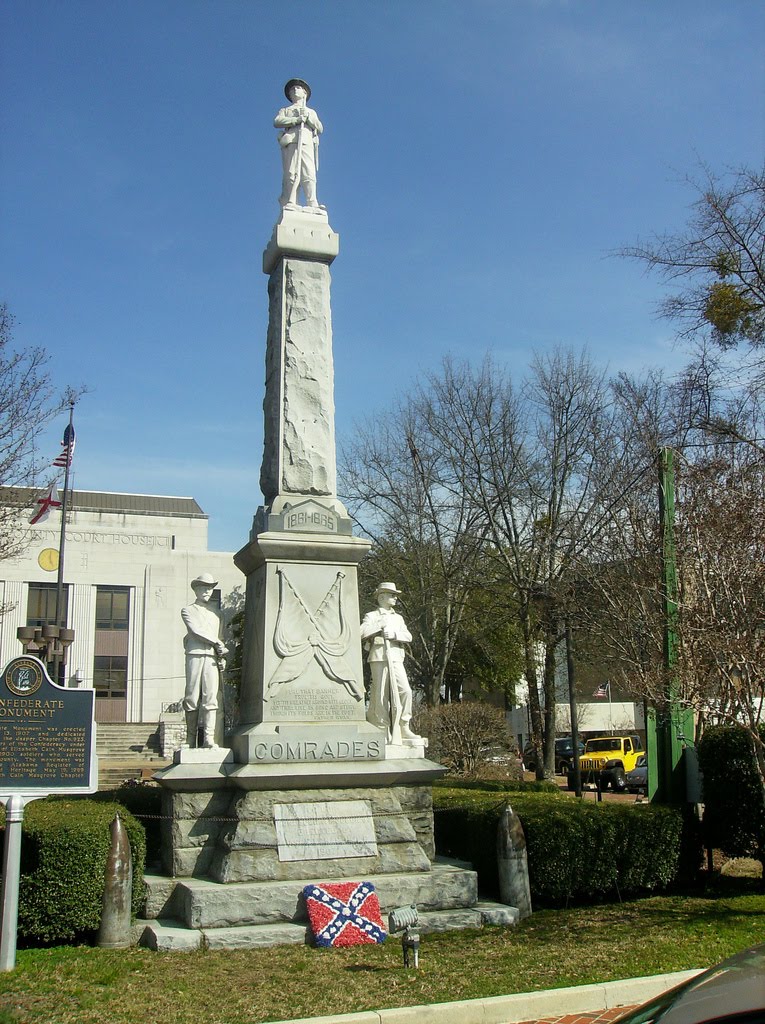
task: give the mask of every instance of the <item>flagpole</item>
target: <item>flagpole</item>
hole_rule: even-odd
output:
[[[55,622],[58,627],[66,626],[66,621],[62,622],[64,611],[63,595],[64,591],[64,562],[66,531],[66,522],[68,506],[70,468],[72,460],[73,412],[75,403],[71,401],[69,406],[70,412],[68,435],[69,441],[69,447],[66,453],[64,487],[62,502],[62,511],[59,546],[59,557],[55,611]],[[59,671],[61,646],[59,642],[56,646],[57,652],[54,657],[54,681],[59,684]]]
[[[609,704],[609,730],[612,735],[613,733],[613,725],[612,704],[612,700],[611,683],[609,678],[606,683],[607,687]]]

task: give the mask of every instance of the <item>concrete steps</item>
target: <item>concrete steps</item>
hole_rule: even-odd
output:
[[[279,945],[311,943],[311,932],[307,924],[285,923],[204,929],[188,929],[174,921],[155,920],[145,922],[140,941],[142,946],[161,952],[201,949],[226,949],[265,948]],[[485,903],[469,909],[423,913],[419,915],[419,934],[481,927],[486,924],[511,926],[517,924],[517,913],[514,908],[499,904]]]
[[[146,905],[141,944],[162,951],[204,948],[235,949],[310,942],[310,935],[302,893],[303,887],[317,879],[222,884],[202,878],[173,879],[148,875]],[[515,925],[519,919],[517,910],[507,905],[477,901],[477,876],[473,871],[438,860],[429,872],[402,873],[372,876],[367,879],[375,884],[384,921],[392,908],[414,903],[418,906],[421,933],[479,927],[485,924]]]
[[[152,779],[154,773],[170,763],[157,757],[115,762],[99,759],[98,776],[98,788],[102,790],[119,788],[125,782],[131,780],[141,781]]]
[[[105,759],[119,760],[133,758],[140,759],[159,755],[160,751],[159,744],[158,723],[139,723],[117,724],[97,723],[96,750],[98,756]]]

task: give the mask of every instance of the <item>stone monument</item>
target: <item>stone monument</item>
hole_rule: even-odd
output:
[[[311,90],[301,79],[292,79],[284,89],[292,105],[279,111],[274,124],[282,129],[283,179],[280,214],[262,260],[268,278],[269,312],[266,354],[264,451],[260,478],[264,501],[255,514],[248,541],[234,557],[247,580],[239,723],[228,751],[213,751],[207,762],[190,760],[188,751],[176,752],[176,763],[155,776],[164,788],[165,868],[170,876],[181,878],[170,899],[165,881],[150,887],[149,905],[160,917],[170,906],[214,946],[216,928],[234,930],[241,945],[244,927],[299,920],[299,884],[325,879],[374,879],[384,908],[414,902],[450,918],[447,926],[479,926],[474,873],[451,867],[435,869],[431,783],[446,771],[425,757],[425,742],[410,731],[411,699],[401,651],[403,620],[397,613],[386,626],[360,623],[356,567],[371,545],[352,535],[350,519],[336,492],[330,265],[339,252],[338,237],[316,199],[314,144],[324,126],[306,105]],[[389,728],[383,717],[385,670],[372,669],[381,687],[366,714],[361,634],[382,650],[389,691],[400,706]],[[155,927],[146,944],[168,948]],[[386,583],[378,592],[396,598],[396,588]],[[294,940],[277,941],[304,941],[305,925],[298,925]],[[296,204],[302,186],[307,206]]]

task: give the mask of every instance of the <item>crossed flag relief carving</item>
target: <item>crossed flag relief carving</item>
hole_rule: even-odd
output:
[[[345,659],[351,641],[351,630],[343,609],[343,581],[346,575],[338,570],[335,580],[315,612],[311,612],[289,579],[284,569],[277,567],[276,571],[279,578],[279,605],[273,641],[275,651],[282,660],[268,682],[263,699],[269,701],[281,684],[288,683],[300,677],[314,658],[327,678],[343,685],[357,701],[363,700],[363,688]]]

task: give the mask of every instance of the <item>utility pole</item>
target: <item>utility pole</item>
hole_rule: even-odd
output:
[[[569,694],[569,704],[571,724],[572,758],[571,770],[574,774],[575,793],[577,797],[582,798],[582,788],[579,749],[579,735],[577,702],[575,686],[575,666],[571,633],[570,621],[567,616],[565,637],[566,643],[567,670]]]
[[[662,548],[662,600],[664,624],[664,667],[666,679],[665,700],[662,707],[650,709],[646,725],[648,765],[648,796],[652,801],[682,805],[686,802],[686,790],[683,737],[693,734],[693,713],[680,705],[677,669],[679,644],[678,621],[678,590],[674,535],[675,513],[675,487],[674,454],[671,448],[663,447],[658,452],[660,533]]]

